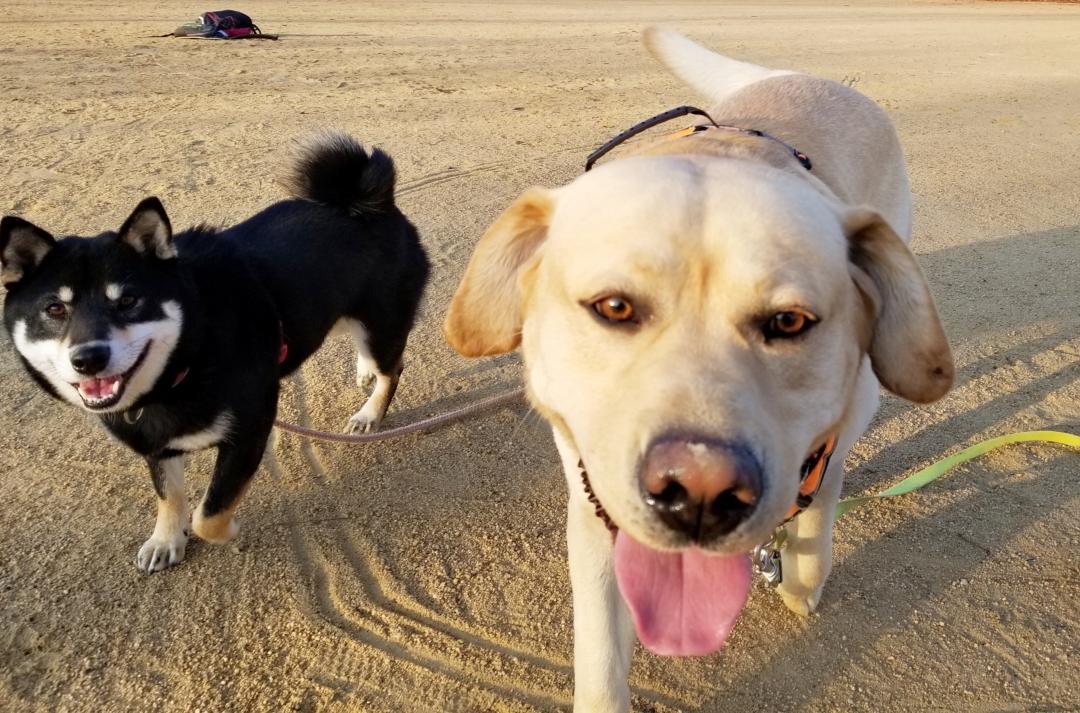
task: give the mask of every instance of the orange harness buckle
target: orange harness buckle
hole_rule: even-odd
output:
[[[802,469],[800,486],[795,503],[787,513],[783,522],[777,527],[769,541],[754,548],[752,552],[752,560],[758,571],[770,586],[779,584],[783,578],[781,551],[787,539],[787,532],[785,525],[810,506],[820,489],[831,457],[836,448],[838,440],[835,434],[829,436],[825,443],[805,461]]]
[[[837,437],[833,433],[826,441],[817,452],[811,455],[804,464],[800,487],[794,504],[785,516],[784,523],[787,523],[803,511],[810,507],[821,487],[831,456],[835,450],[837,443]]]

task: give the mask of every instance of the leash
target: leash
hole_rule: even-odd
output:
[[[1007,445],[1026,442],[1044,443],[1062,446],[1080,451],[1080,436],[1068,433],[1050,430],[1021,432],[984,440],[936,462],[920,470],[893,486],[874,495],[850,497],[839,502],[834,516],[837,520],[849,511],[875,500],[899,496],[913,492],[938,479],[957,466],[975,459],[991,451]],[[770,541],[754,549],[752,558],[763,578],[770,584],[777,584],[782,581],[782,574],[780,554],[787,539],[787,530],[783,524],[774,533]]]
[[[842,515],[872,500],[893,497],[909,493],[919,489],[939,478],[954,467],[975,459],[1002,446],[1025,442],[1039,442],[1065,446],[1080,451],[1080,436],[1058,431],[1030,431],[1015,433],[986,440],[969,447],[953,455],[940,460],[918,471],[894,486],[874,495],[847,498],[838,503],[835,517],[839,519]]]
[[[395,438],[419,432],[432,430],[521,400],[525,394],[524,386],[471,403],[463,407],[387,430],[373,433],[357,434],[347,434],[317,430],[275,419],[275,426],[281,430],[322,441],[346,443],[365,443]]]

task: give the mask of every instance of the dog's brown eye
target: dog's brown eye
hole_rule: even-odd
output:
[[[632,321],[635,317],[635,311],[631,302],[623,297],[617,296],[608,296],[596,301],[592,305],[594,312],[606,321],[619,323]]]
[[[774,314],[768,321],[765,326],[764,332],[766,339],[783,338],[791,338],[801,335],[817,323],[817,318],[803,310],[789,310]]]
[[[137,298],[131,295],[123,295],[117,300],[117,304],[120,308],[125,309],[129,309],[135,306],[138,300]]]
[[[46,306],[44,310],[47,316],[53,319],[62,319],[66,317],[69,309],[61,302],[53,302]]]

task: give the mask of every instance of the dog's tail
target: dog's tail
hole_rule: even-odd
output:
[[[336,207],[353,215],[367,214],[386,211],[393,206],[396,174],[391,157],[379,149],[373,149],[369,154],[362,145],[346,134],[339,132],[320,132],[300,142],[291,172],[282,181],[294,196]]]
[[[670,29],[654,26],[645,30],[644,41],[649,51],[675,75],[712,102],[718,103],[739,90],[756,82],[773,77],[795,74],[787,70],[774,70],[729,58],[715,52]]]

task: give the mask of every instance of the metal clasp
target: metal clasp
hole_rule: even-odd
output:
[[[785,528],[781,526],[774,533],[771,539],[767,542],[754,548],[752,555],[752,560],[759,573],[769,585],[776,585],[782,582],[783,575],[782,570],[781,551],[787,539],[787,533]]]

